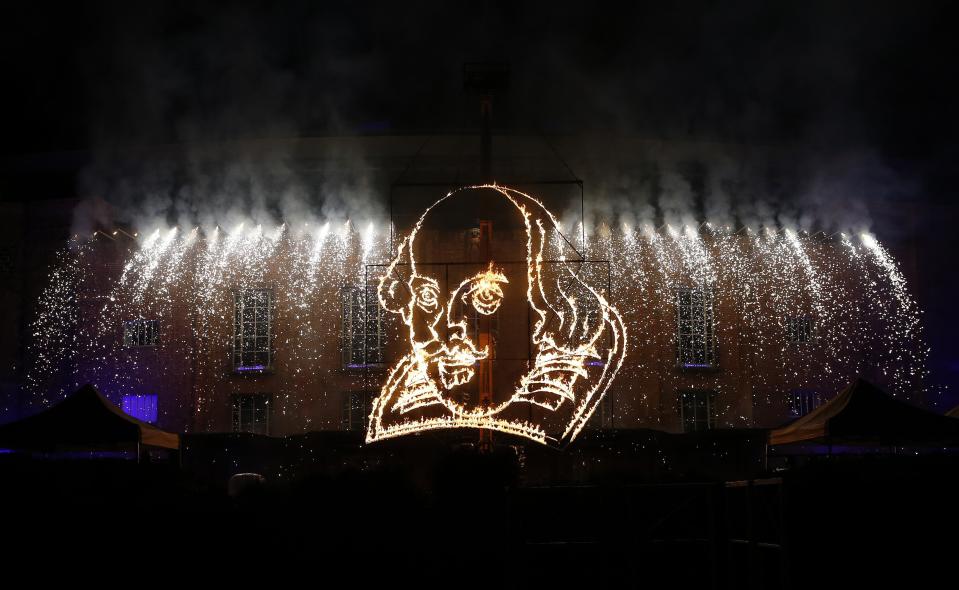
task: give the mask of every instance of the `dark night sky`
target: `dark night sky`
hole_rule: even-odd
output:
[[[285,3],[122,2],[26,3],[5,9],[0,39],[3,83],[1,161],[28,154],[235,138],[448,130],[475,127],[475,104],[463,93],[461,68],[464,61],[503,60],[512,67],[512,85],[497,122],[511,130],[565,134],[609,132],[661,138],[691,138],[799,145],[824,155],[850,147],[870,149],[896,172],[912,180],[921,211],[916,229],[921,257],[948,263],[948,269],[925,267],[926,283],[916,286],[926,312],[948,327],[933,339],[934,363],[942,381],[956,384],[959,368],[952,303],[959,294],[951,254],[958,245],[951,225],[956,209],[957,64],[956,9],[946,2],[705,2],[676,6],[671,1],[625,7],[620,3],[580,3],[571,9],[554,2],[333,3],[309,1]]]
[[[96,147],[107,142],[161,143],[202,138],[324,134],[373,130],[430,130],[466,126],[460,67],[467,60],[500,59],[511,63],[514,73],[509,100],[511,128],[552,132],[612,131],[657,136],[690,136],[751,141],[809,142],[823,145],[869,143],[896,157],[929,162],[951,149],[957,126],[953,112],[957,46],[948,4],[863,2],[700,3],[678,8],[666,2],[627,8],[617,4],[566,9],[549,2],[387,3],[249,2],[241,4],[92,2],[65,5],[32,2],[6,15],[3,36],[5,153]]]

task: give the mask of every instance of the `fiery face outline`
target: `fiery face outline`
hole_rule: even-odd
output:
[[[422,431],[445,428],[484,428],[517,435],[545,444],[567,444],[575,439],[603,398],[626,356],[626,327],[618,311],[576,274],[563,257],[560,261],[561,271],[582,297],[594,302],[596,315],[590,316],[575,294],[544,277],[543,256],[549,229],[558,229],[558,222],[539,200],[519,191],[493,184],[462,187],[439,199],[424,211],[408,236],[403,239],[377,289],[379,304],[387,311],[400,316],[409,333],[410,351],[393,366],[371,410],[366,439],[367,443]],[[476,363],[491,358],[488,346],[479,349],[469,337],[465,321],[454,318],[454,303],[470,304],[479,314],[492,315],[499,307],[510,282],[493,261],[487,269],[464,280],[446,296],[445,308],[439,303],[443,295],[435,279],[417,274],[413,242],[431,210],[464,190],[489,188],[505,197],[523,217],[526,229],[527,277],[526,301],[536,315],[531,339],[536,351],[529,371],[522,378],[511,396],[500,403],[471,408],[455,401],[447,392],[474,379]],[[546,431],[545,425],[503,415],[505,409],[516,404],[531,404],[550,412],[569,411],[561,434]],[[410,277],[403,282],[396,274],[396,268],[405,255],[409,257]],[[436,328],[445,317],[450,337],[442,341]],[[609,349],[599,353],[596,342],[603,336],[611,336]],[[599,361],[599,374],[592,374],[586,369],[589,361]],[[436,415],[415,417],[410,412],[428,408]],[[544,280],[551,282],[550,294],[544,287]]]

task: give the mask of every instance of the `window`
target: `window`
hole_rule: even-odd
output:
[[[714,367],[716,363],[716,347],[714,329],[713,289],[709,287],[699,287],[697,288],[680,288],[675,290],[677,325],[677,366],[689,368],[705,368]]]
[[[135,395],[124,395],[122,399],[121,408],[123,412],[130,416],[146,422],[153,423],[157,422],[157,395],[147,394],[137,394]]]
[[[17,264],[17,251],[15,245],[10,243],[0,245],[0,276],[6,277],[14,275]]]
[[[786,332],[788,341],[795,343],[807,343],[812,341],[814,337],[814,323],[812,318],[808,316],[801,317],[786,317]]]
[[[789,393],[788,404],[791,415],[798,417],[807,414],[821,405],[823,400],[820,392],[805,390],[794,390]]]
[[[384,353],[384,343],[382,331],[383,312],[377,298],[376,287],[370,285],[366,288],[352,286],[342,289],[342,354],[344,367],[358,368],[383,363]]]
[[[342,429],[350,431],[365,431],[368,424],[369,414],[372,408],[373,393],[369,391],[355,391],[345,393],[342,416]]]
[[[615,391],[608,391],[594,411],[587,423],[587,428],[598,429],[608,429],[614,427],[613,416],[613,412],[615,395]]]
[[[272,356],[271,340],[272,332],[272,291],[265,289],[247,289],[235,291],[235,312],[234,335],[233,362],[235,371],[263,371],[271,368]]]
[[[232,431],[269,435],[270,431],[270,409],[272,396],[268,394],[235,394],[232,398]]]
[[[587,326],[592,327],[602,322],[602,309],[599,304],[599,300],[587,295],[578,302],[578,316],[577,320],[581,323],[585,322]],[[599,358],[597,359],[589,359],[586,363],[596,366],[602,366],[607,358],[612,342],[612,336],[607,329],[605,334],[595,343],[596,352]]]
[[[714,410],[714,403],[715,391],[693,391],[685,391],[680,393],[680,413],[683,432],[694,432],[712,429],[715,425]]]
[[[124,329],[123,336],[125,347],[135,347],[156,346],[158,343],[158,320],[154,320],[137,319],[123,322]]]

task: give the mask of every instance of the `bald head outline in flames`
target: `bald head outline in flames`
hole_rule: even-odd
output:
[[[544,264],[544,250],[551,236],[560,235],[557,220],[537,199],[518,191],[493,184],[456,189],[426,209],[403,242],[378,285],[378,301],[384,309],[399,316],[408,331],[410,350],[393,366],[381,391],[373,404],[366,440],[371,442],[421,431],[444,428],[483,428],[523,436],[541,443],[562,445],[573,441],[598,406],[623,362],[626,349],[626,333],[623,319],[601,294],[584,282],[565,258]],[[502,197],[522,219],[526,236],[526,301],[531,321],[530,360],[517,380],[492,403],[471,405],[463,401],[462,390],[475,381],[479,364],[493,357],[489,345],[480,346],[469,333],[465,309],[484,317],[496,313],[508,296],[519,297],[522,286],[513,286],[495,260],[443,293],[441,276],[430,276],[430,266],[416,265],[417,237],[438,205],[475,196],[477,191]]]

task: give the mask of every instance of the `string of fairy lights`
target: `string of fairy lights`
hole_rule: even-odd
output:
[[[134,234],[112,232],[73,240],[56,255],[29,332],[26,386],[39,406],[54,403],[83,383],[92,382],[113,397],[140,392],[162,381],[193,389],[191,411],[201,412],[217,400],[214,385],[228,361],[208,351],[229,350],[233,343],[233,290],[269,286],[277,291],[275,316],[285,340],[274,342],[297,372],[290,389],[275,401],[274,411],[302,416],[303,430],[339,427],[338,423],[320,423],[309,410],[317,396],[340,395],[321,386],[340,374],[340,338],[341,288],[366,282],[366,264],[389,260],[391,229],[379,223],[332,220],[319,225],[291,224],[268,228],[247,222],[226,230],[159,228]],[[872,234],[811,235],[787,229],[746,229],[701,225],[632,226],[597,223],[572,241],[610,261],[610,302],[615,304],[631,338],[622,376],[612,390],[647,399],[639,375],[666,381],[675,373],[675,287],[707,285],[714,290],[716,310],[735,309],[734,317],[717,314],[715,335],[720,347],[731,341],[750,344],[749,370],[755,405],[782,406],[785,389],[834,391],[860,373],[881,374],[885,386],[898,395],[911,395],[926,386],[928,348],[923,340],[921,314],[896,261]],[[163,329],[161,345],[176,362],[158,363],[123,349],[123,322],[138,318],[157,318],[176,329]],[[789,317],[813,317],[816,354],[802,354],[783,337]],[[718,415],[732,416],[731,424],[746,421],[721,373],[703,373],[702,386],[717,390]],[[404,338],[399,327],[386,324],[384,339]],[[121,253],[117,263],[104,263],[103,248]],[[650,407],[644,420],[656,423],[658,408]],[[368,385],[356,374],[357,388]]]

